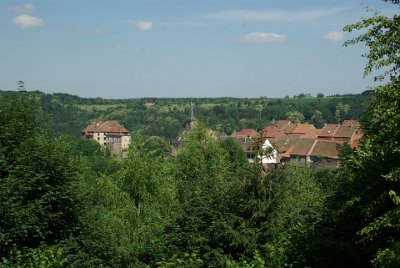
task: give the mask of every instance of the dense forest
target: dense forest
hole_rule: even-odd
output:
[[[371,89],[360,94],[326,96],[322,94],[312,97],[307,94],[302,94],[289,98],[255,98],[251,99],[237,98],[198,98],[190,99],[184,98],[176,99],[150,98],[118,100],[95,98],[91,99],[59,93],[53,94],[46,94],[38,91],[30,92],[19,90],[20,94],[25,94],[39,103],[39,115],[41,122],[47,124],[53,131],[56,136],[63,135],[70,135],[74,137],[79,137],[83,128],[93,121],[98,120],[117,120],[133,133],[149,136],[158,136],[170,139],[176,137],[183,126],[188,115],[191,102],[193,103],[196,117],[212,129],[222,132],[228,135],[243,128],[252,128],[260,130],[273,120],[289,119],[295,122],[308,122],[313,124],[318,128],[323,127],[325,123],[340,123],[345,119],[360,119],[373,99],[374,93]],[[11,91],[0,91],[0,96],[6,97],[14,92]]]
[[[368,46],[366,75],[375,75],[375,71],[383,71],[374,78],[384,82],[372,92],[368,91],[358,96],[308,97],[304,94],[295,98],[273,99],[194,99],[198,118],[204,118],[203,122],[185,137],[185,142],[175,158],[167,157],[170,147],[167,138],[175,135],[188,113],[189,99],[162,99],[118,100],[84,99],[70,95],[20,91],[2,91],[0,102],[0,267],[377,267],[400,267],[400,144],[400,16],[387,17],[375,14],[345,27],[345,31],[361,30],[360,36],[348,41],[346,45],[361,43]],[[216,141],[208,135],[207,128],[219,129],[228,133],[243,127],[259,128],[270,120],[288,118],[309,121],[317,125],[349,117],[362,120],[364,136],[358,150],[341,150],[342,165],[337,169],[313,170],[294,165],[288,165],[266,174],[257,158],[253,166],[247,163],[239,146],[231,139]],[[105,154],[95,141],[79,140],[80,130],[93,119],[118,119],[135,134],[126,159]],[[146,101],[155,103],[155,107],[145,107]],[[400,0],[387,0],[398,7]]]

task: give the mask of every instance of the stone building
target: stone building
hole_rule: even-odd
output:
[[[115,120],[111,120],[107,121],[102,121],[94,122],[87,126],[82,132],[81,139],[88,140],[92,139],[98,142],[102,147],[107,148],[115,155],[126,155],[126,152],[131,142],[131,137],[128,130],[117,121]]]

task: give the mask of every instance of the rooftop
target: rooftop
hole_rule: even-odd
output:
[[[110,120],[108,121],[104,121],[94,122],[89,125],[84,129],[83,128],[83,132],[88,133],[86,132],[99,133],[116,133],[127,134],[130,132],[125,128],[116,120]]]

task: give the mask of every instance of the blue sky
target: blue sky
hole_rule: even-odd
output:
[[[0,90],[16,89],[18,80],[24,80],[27,90],[38,90],[48,93],[62,92],[85,97],[120,98],[159,97],[280,97],[297,95],[301,93],[326,94],[359,93],[374,85],[371,78],[363,78],[363,70],[366,60],[361,56],[367,49],[361,45],[343,48],[343,41],[353,36],[342,32],[342,27],[368,15],[364,8],[368,6],[390,15],[400,11],[392,5],[379,0],[352,1],[342,0],[323,1],[309,0],[297,1],[239,0],[148,0],[144,1],[126,0],[63,0],[14,1],[2,0],[0,4]]]

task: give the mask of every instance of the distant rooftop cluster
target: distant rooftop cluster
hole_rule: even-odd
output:
[[[339,164],[339,149],[345,142],[353,149],[358,147],[362,134],[360,127],[360,123],[356,120],[344,120],[342,124],[326,124],[323,128],[319,129],[315,128],[313,124],[295,124],[288,120],[279,120],[266,127],[260,132],[250,128],[246,128],[236,132],[232,133],[231,137],[242,147],[250,162],[254,161],[255,153],[253,148],[255,143],[261,141],[264,147],[270,147],[274,148],[274,152],[272,156],[266,157],[263,162],[266,164],[272,164],[276,167],[290,161],[298,162],[307,166],[318,163],[318,164],[325,163],[325,165],[336,166]]]

